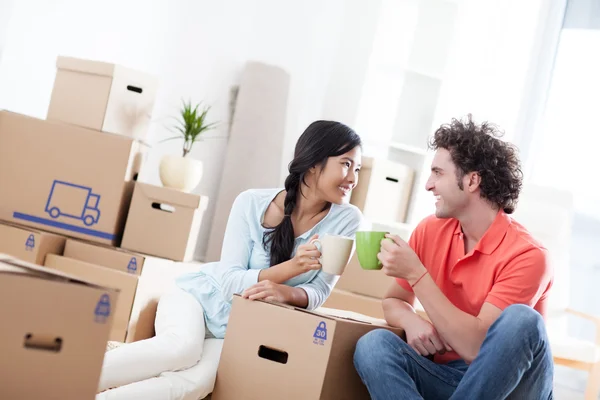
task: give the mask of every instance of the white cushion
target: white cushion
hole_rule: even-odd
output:
[[[580,362],[593,363],[600,361],[600,346],[599,346],[592,342],[571,337],[560,336],[556,337],[550,336],[550,344],[553,357],[556,357]]]

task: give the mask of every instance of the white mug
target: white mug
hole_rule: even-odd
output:
[[[327,273],[334,275],[341,275],[349,261],[352,251],[354,240],[348,237],[332,235],[325,235],[320,239],[316,239],[312,241],[321,253],[319,260],[322,266],[322,270]]]

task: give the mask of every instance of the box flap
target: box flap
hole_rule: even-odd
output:
[[[112,77],[115,69],[115,65],[110,63],[95,61],[63,56],[58,56],[56,64],[57,69],[63,69],[72,71],[81,72],[103,76]]]
[[[330,308],[320,307],[312,311],[302,308],[282,303],[269,301],[257,300],[257,301],[266,303],[271,305],[302,312],[317,316],[321,318],[324,318],[332,320],[337,320],[362,323],[363,324],[374,325],[387,327],[388,326],[385,320],[364,315],[356,312]],[[233,296],[242,297],[238,293]]]
[[[75,246],[88,247],[98,248],[124,254],[125,255],[138,257],[144,259],[149,256],[139,253],[118,247],[113,246],[106,244],[95,242],[89,240],[77,238],[69,238],[66,240],[66,244],[70,243]]]
[[[182,192],[171,188],[161,187],[139,182],[136,182],[136,190],[141,190],[147,198],[158,203],[184,207],[195,209],[199,208],[202,205],[206,202],[201,202],[201,196],[195,194]]]
[[[11,221],[0,221],[0,225],[3,225],[12,228],[27,232],[34,233],[42,235],[49,235],[58,237],[62,237],[59,234],[45,231],[38,228],[25,226]]]
[[[339,319],[375,325],[387,326],[386,321],[382,319],[377,318],[368,316],[357,312],[323,307],[320,307],[313,312],[321,315],[325,315],[332,316]]]
[[[0,274],[4,272],[15,273],[25,273],[34,276],[38,276],[48,278],[61,278],[93,287],[100,288],[107,290],[113,290],[113,289],[98,285],[76,276],[40,266],[18,259],[6,254],[0,253]]]
[[[43,120],[27,115],[11,111],[0,109],[0,121],[5,116],[8,118],[18,118],[36,121],[36,122],[43,121],[43,124],[48,125],[53,125],[61,127],[69,127],[70,130],[78,130],[86,134],[102,135],[102,137],[109,135],[114,140],[119,140],[136,143],[140,146],[144,146],[148,148],[152,148],[147,142],[124,135],[108,132],[100,131],[71,124],[58,120]]]
[[[310,311],[300,307],[293,306],[288,304],[270,301],[260,300],[254,300],[256,301],[279,307],[288,309],[293,311],[297,311],[328,319],[331,320],[338,319],[342,319],[330,314],[322,313],[316,311]],[[242,298],[242,296],[238,294],[234,294],[234,297]]]

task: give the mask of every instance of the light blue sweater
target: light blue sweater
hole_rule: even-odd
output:
[[[241,193],[236,199],[232,207],[225,233],[220,261],[206,264],[197,272],[186,274],[178,278],[177,283],[179,287],[193,295],[203,307],[205,320],[208,328],[215,337],[220,338],[224,337],[230,312],[233,294],[241,294],[244,290],[257,283],[260,270],[270,267],[270,256],[263,246],[263,235],[266,230],[262,225],[264,215],[269,205],[282,189],[253,189]],[[362,215],[356,206],[348,204],[340,205],[332,204],[328,213],[316,226],[295,239],[294,254],[299,246],[306,243],[315,234],[322,236],[326,234],[341,235],[353,238],[362,221]],[[312,310],[322,305],[339,278],[316,269],[297,276],[284,283],[287,285],[304,289],[308,296],[308,309]]]

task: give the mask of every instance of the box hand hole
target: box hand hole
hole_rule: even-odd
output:
[[[287,364],[288,358],[288,353],[286,352],[275,349],[263,345],[259,346],[258,355],[260,357],[272,361],[283,364]]]
[[[143,89],[142,88],[130,85],[128,85],[127,88],[128,91],[130,91],[141,94],[143,91]]]
[[[154,202],[152,204],[152,208],[155,209],[171,213],[175,212],[175,208],[174,207],[167,204],[166,204]]]
[[[35,335],[31,333],[27,333],[24,338],[24,347],[30,349],[40,350],[45,351],[55,352],[57,353],[61,351],[63,342],[62,338],[53,336],[43,335]]]

